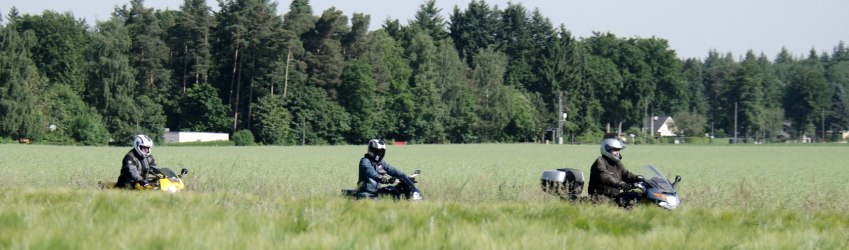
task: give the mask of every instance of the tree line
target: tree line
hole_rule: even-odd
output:
[[[702,59],[680,59],[663,38],[626,38],[599,32],[588,38],[575,38],[564,25],[555,26],[537,10],[528,10],[520,3],[509,3],[504,9],[474,0],[463,9],[456,5],[446,19],[433,0],[426,0],[407,24],[387,18],[379,30],[369,31],[370,15],[355,12],[351,17],[332,7],[316,15],[307,0],[292,0],[287,13],[278,14],[276,3],[269,0],[221,0],[216,12],[202,0],[184,0],[179,10],[160,10],[144,7],[144,0],[132,0],[127,4],[115,7],[110,19],[91,25],[69,13],[46,11],[39,15],[20,14],[13,7],[0,23],[0,138],[7,140],[26,138],[37,142],[87,145],[130,144],[133,135],[141,132],[160,139],[164,130],[223,132],[253,137],[256,142],[269,145],[322,144],[360,144],[373,137],[423,143],[540,142],[548,131],[561,130],[568,141],[595,142],[608,130],[643,135],[643,120],[653,115],[673,116],[680,134],[687,136],[737,136],[769,141],[778,140],[786,128],[791,139],[849,129],[849,50],[841,40],[830,53],[812,50],[805,56],[795,56],[784,48],[772,61],[751,51],[738,58],[712,50]]]

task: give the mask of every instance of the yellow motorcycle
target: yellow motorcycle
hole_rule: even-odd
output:
[[[146,191],[153,190],[158,190],[163,192],[174,193],[182,191],[185,189],[185,185],[181,178],[188,173],[188,168],[183,168],[179,175],[168,168],[160,168],[158,172],[153,174],[152,177],[147,180],[148,185],[142,185],[138,183],[134,184],[134,189]],[[102,188],[109,189],[116,188],[115,186],[116,182],[113,181],[107,182],[98,181],[98,185]]]

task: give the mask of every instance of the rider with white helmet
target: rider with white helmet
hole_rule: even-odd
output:
[[[422,200],[423,197],[412,181],[406,174],[390,165],[384,161],[386,149],[386,145],[382,139],[373,139],[368,142],[367,152],[359,163],[359,170],[358,183],[357,198],[376,198],[381,183],[387,184],[392,177],[403,182],[412,189],[411,200]]]
[[[638,181],[641,177],[626,170],[622,161],[622,156],[620,151],[625,148],[625,144],[620,140],[613,138],[607,138],[602,141],[600,146],[601,156],[598,157],[593,164],[590,171],[590,178],[588,188],[588,194],[594,198],[613,198],[619,195],[623,190],[626,191],[631,188],[631,183]]]
[[[132,148],[124,157],[122,161],[122,167],[120,175],[116,185],[119,188],[133,188],[137,184],[142,187],[147,186],[146,178],[149,173],[157,173],[159,172],[154,159],[151,153],[154,143],[152,139],[146,135],[138,134],[134,139]]]

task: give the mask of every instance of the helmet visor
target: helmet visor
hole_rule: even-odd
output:
[[[385,148],[380,148],[376,149],[373,149],[374,156],[376,161],[378,161],[382,160],[385,155]]]
[[[141,152],[145,155],[149,154],[150,152],[150,148],[151,147],[147,146],[140,145],[139,148]]]

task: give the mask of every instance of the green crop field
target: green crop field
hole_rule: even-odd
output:
[[[567,167],[580,169],[588,176],[589,166],[599,154],[597,145],[486,144],[480,145],[429,145],[389,146],[387,162],[408,173],[421,168],[420,185],[425,202],[357,201],[342,198],[339,190],[355,186],[358,162],[366,146],[285,147],[157,147],[152,151],[160,166],[190,169],[186,192],[175,194],[97,189],[97,181],[116,181],[122,157],[130,148],[106,147],[83,147],[0,144],[0,249],[399,249],[602,249],[613,248],[638,249],[848,249],[849,241],[849,145],[634,145],[623,151],[625,166],[631,170],[643,165],[655,165],[669,177],[680,175],[684,178],[678,189],[683,205],[672,211],[645,205],[628,211],[608,205],[567,203],[540,191],[539,176],[545,170]]]

